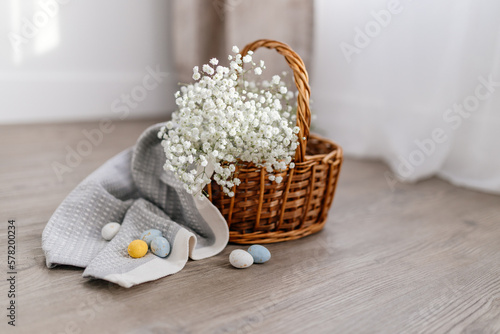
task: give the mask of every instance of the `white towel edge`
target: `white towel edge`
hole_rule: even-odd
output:
[[[215,240],[213,244],[209,246],[197,249],[196,249],[194,244],[192,248],[191,246],[190,258],[194,260],[199,260],[213,256],[221,252],[226,246],[229,240],[229,229],[226,221],[218,209],[207,199],[201,199],[194,195],[194,201],[197,209],[208,224],[212,230],[215,236]]]

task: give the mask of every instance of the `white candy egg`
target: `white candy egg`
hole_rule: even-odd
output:
[[[251,266],[253,264],[254,260],[251,254],[246,251],[239,249],[235,249],[237,250],[234,250],[230,253],[229,260],[232,266],[236,268],[247,268]]]
[[[115,222],[111,222],[103,226],[102,231],[101,229],[101,234],[104,239],[109,241],[110,240],[117,234],[121,226],[121,225]]]

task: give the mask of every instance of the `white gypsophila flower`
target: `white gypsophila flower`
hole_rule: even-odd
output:
[[[251,51],[243,58],[235,46],[235,56],[229,56],[229,67],[218,65],[218,60],[214,58],[200,70],[197,66],[193,68],[193,84],[183,85],[175,95],[177,108],[172,117],[158,133],[166,158],[164,169],[172,172],[183,183],[187,192],[197,195],[212,179],[222,187],[223,192],[229,196],[234,196],[233,188],[242,184],[238,176],[238,163],[243,162],[253,162],[258,168],[265,168],[271,181],[282,182],[282,176],[275,176],[273,172],[285,170],[288,164],[291,169],[295,167],[292,159],[298,146],[298,128],[292,123],[296,119],[288,102],[283,106],[281,102],[289,100],[290,93],[278,76],[274,76],[271,83],[267,82],[258,83],[245,80],[245,71],[252,71],[260,76],[265,68],[262,61],[259,68],[253,61]],[[250,68],[243,71],[242,63],[247,63]]]
[[[214,73],[214,70],[210,65],[206,64],[202,67],[204,73],[211,75]]]
[[[232,48],[232,52],[236,53],[237,55],[239,52],[239,48],[237,46],[233,46]]]

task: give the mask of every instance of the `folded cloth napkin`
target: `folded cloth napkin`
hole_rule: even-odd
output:
[[[85,268],[82,276],[107,280],[126,287],[157,279],[180,271],[185,265],[188,259],[198,260],[215,255],[222,251],[228,242],[229,236],[228,228],[225,220],[218,210],[210,201],[200,199],[187,193],[180,182],[171,173],[164,170],[165,157],[161,143],[157,136],[159,129],[164,124],[157,124],[147,129],[140,137],[135,147],[129,149],[112,158],[89,176],[72,191],[56,210],[44,229],[42,236],[42,247],[45,253],[47,266],[51,268],[57,265],[71,265]],[[131,258],[127,253],[128,244],[133,240],[138,239],[143,231],[154,228],[160,230],[171,245],[171,254],[165,258],[158,257],[150,252],[144,257],[137,259]],[[118,222],[122,224],[116,236],[110,241],[105,241],[101,235],[102,226],[110,222]]]

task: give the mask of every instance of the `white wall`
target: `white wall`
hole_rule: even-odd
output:
[[[0,113],[0,123],[43,122],[99,119],[104,117],[117,118],[158,117],[166,116],[174,107],[172,97],[177,87],[170,50],[172,44],[169,32],[169,2],[162,0],[108,0],[104,1],[92,0],[81,1],[71,0],[7,0],[0,3]],[[163,73],[155,77],[149,73],[158,70]],[[125,101],[127,94],[130,99],[127,106]]]

